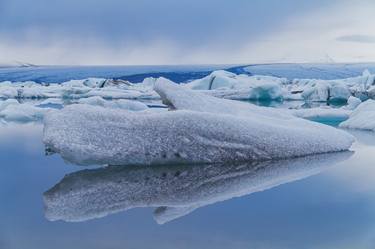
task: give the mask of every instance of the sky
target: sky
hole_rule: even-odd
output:
[[[375,19],[372,15],[375,11],[375,1],[369,0],[244,0],[84,0],[0,0],[0,64],[18,61],[42,65],[153,65],[176,64],[232,64],[288,62],[362,62],[375,61]]]

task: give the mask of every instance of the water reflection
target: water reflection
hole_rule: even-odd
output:
[[[44,193],[45,215],[50,221],[61,220],[75,222],[84,221],[105,216],[137,207],[155,207],[154,216],[157,223],[162,224],[186,215],[198,208],[211,204],[250,194],[272,188],[282,184],[305,178],[316,174],[333,165],[349,158],[353,153],[348,151],[339,153],[323,154],[287,160],[240,164],[192,165],[157,166],[139,166],[127,167],[115,166],[98,169],[83,170],[67,175],[55,186]]]

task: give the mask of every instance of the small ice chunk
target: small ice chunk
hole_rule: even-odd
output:
[[[347,105],[341,108],[348,110],[353,110],[357,108],[362,102],[360,99],[353,96],[351,96],[348,98]]]
[[[95,106],[99,106],[109,108],[124,109],[132,111],[140,111],[148,109],[147,105],[141,102],[133,100],[122,100],[124,99],[116,100],[111,100],[113,101],[104,100],[102,97],[96,96],[93,97],[85,98],[79,100],[78,103],[82,104],[86,104]]]
[[[342,108],[320,107],[316,107],[318,108],[313,108],[301,109],[291,110],[292,114],[298,117],[306,119],[317,122],[329,124],[336,124],[336,125],[348,119],[351,113],[351,110],[341,109]]]
[[[373,100],[367,100],[359,105],[352,113],[349,118],[349,119],[340,124],[340,127],[345,128],[354,129],[358,129],[375,131],[375,101]]]

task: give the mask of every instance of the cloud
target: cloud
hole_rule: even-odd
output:
[[[23,61],[35,64],[68,64],[72,65],[85,64],[91,65],[106,64],[223,64],[275,62],[313,62],[325,60],[330,56],[336,61],[352,61],[375,60],[375,51],[370,43],[360,43],[356,46],[349,42],[343,42],[336,39],[350,34],[363,34],[370,37],[375,35],[372,29],[374,23],[371,11],[375,6],[373,2],[364,0],[359,4],[349,1],[330,1],[328,6],[324,0],[309,1],[291,0],[284,1],[272,0],[236,0],[232,1],[220,0],[182,0],[178,1],[170,0],[151,1],[147,0],[98,0],[94,3],[90,0],[75,1],[71,0],[59,1],[53,4],[46,0],[0,0],[3,4],[0,19],[0,61]]]
[[[337,41],[346,42],[366,43],[375,43],[375,36],[363,35],[343,35],[345,36],[340,36],[336,38]]]

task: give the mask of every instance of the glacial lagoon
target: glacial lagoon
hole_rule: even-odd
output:
[[[158,165],[148,166],[80,166],[63,159],[58,153],[52,154],[43,142],[43,126],[37,116],[25,119],[19,111],[12,121],[2,121],[0,128],[0,164],[2,168],[0,176],[0,219],[0,248],[14,249],[23,248],[39,249],[50,248],[185,248],[238,248],[296,249],[305,248],[375,248],[374,210],[375,200],[374,190],[375,132],[344,129],[356,139],[349,151],[314,155],[303,157],[257,162],[232,162],[209,164]],[[248,101],[259,105],[276,107],[281,110],[298,108],[309,109],[328,105],[320,102],[305,103],[300,101]],[[80,100],[51,101],[18,99],[19,103],[45,108],[60,109],[65,105],[73,104]],[[166,111],[166,107],[158,100],[142,100],[149,107]],[[339,129],[336,122],[326,118],[321,120]],[[341,104],[333,107],[328,110],[342,108]]]
[[[115,248],[119,247],[134,248],[227,248],[245,247],[268,248],[341,248],[359,246],[363,248],[374,248],[373,221],[375,217],[374,206],[375,201],[374,190],[375,135],[369,132],[351,132],[357,139],[352,148],[352,153],[334,156],[328,154],[314,158],[318,162],[293,160],[269,165],[220,165],[220,171],[216,168],[191,166],[162,167],[158,169],[144,168],[84,168],[64,162],[58,155],[46,156],[44,146],[41,141],[42,126],[38,125],[1,126],[0,161],[2,166],[1,183],[1,223],[0,244],[2,248]],[[45,197],[53,192],[62,194],[72,188],[79,188],[78,195],[83,198],[77,205],[86,209],[78,210],[69,204],[69,198],[61,198],[58,208],[66,210],[52,210],[47,208]],[[116,195],[116,188],[111,194],[111,183],[121,184],[123,178],[123,190],[132,189],[121,196]],[[127,180],[129,174],[140,179],[133,187]],[[168,208],[171,216],[163,218],[161,213],[167,214]],[[163,183],[157,188],[154,178]],[[200,177],[186,178],[183,173]],[[130,203],[125,204],[128,193]],[[92,190],[97,192],[90,197]],[[102,179],[104,186],[100,186]]]

